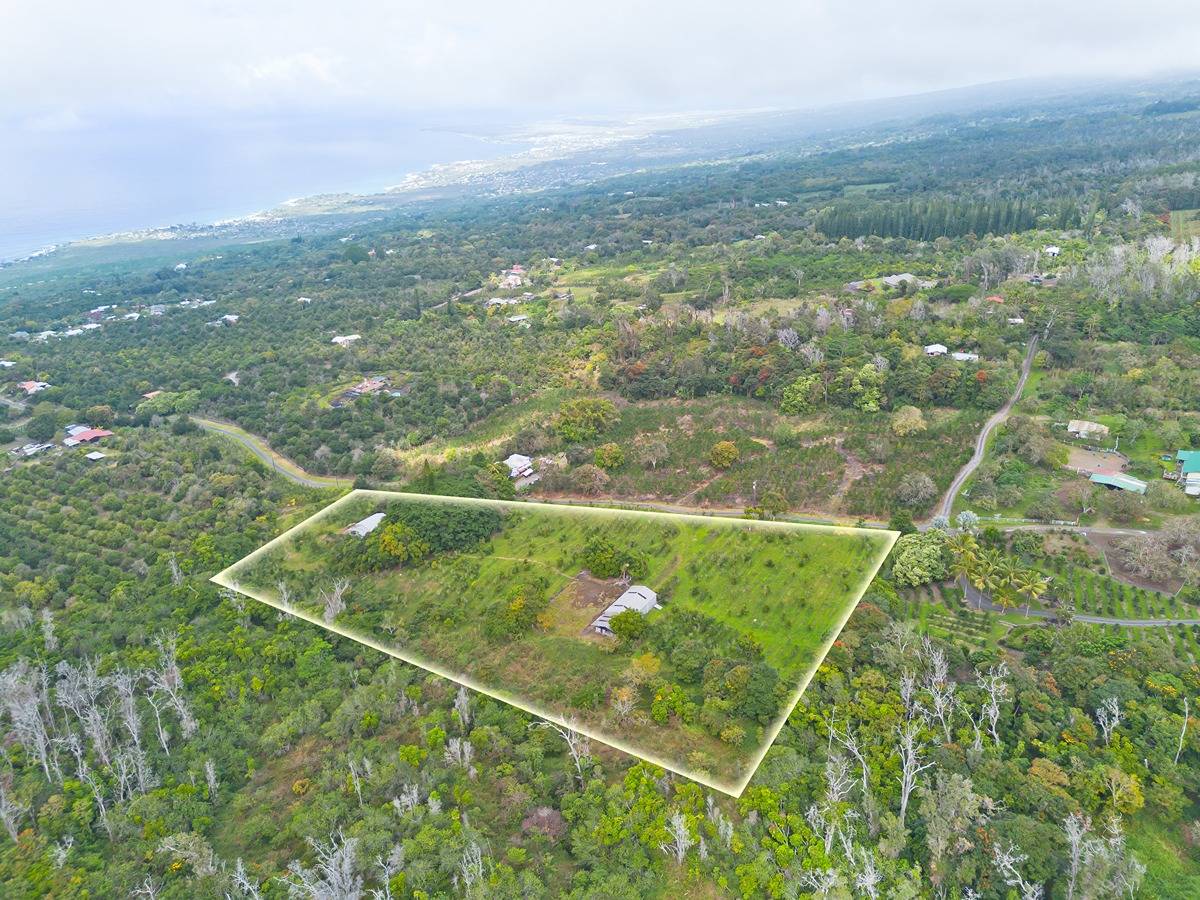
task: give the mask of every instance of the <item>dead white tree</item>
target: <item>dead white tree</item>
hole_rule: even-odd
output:
[[[177,651],[176,638],[172,635],[161,634],[155,638],[155,644],[159,651],[160,668],[148,670],[146,676],[151,686],[151,690],[162,694],[169,702],[179,720],[182,733],[185,738],[191,737],[198,728],[198,724],[191,712],[185,696],[182,674],[177,662]]]
[[[418,806],[420,802],[419,793],[419,787],[415,784],[404,784],[397,795],[392,798],[392,806],[399,814],[403,815]]]
[[[1111,696],[1102,701],[1100,706],[1095,712],[1095,718],[1102,732],[1106,747],[1110,745],[1112,734],[1119,725],[1122,719],[1122,714],[1118,698]]]
[[[165,708],[169,705],[169,701],[162,695],[151,691],[146,698],[155,715],[156,734],[165,754],[170,756],[169,745],[170,734],[164,725],[162,715]]]
[[[236,895],[226,891],[225,900],[232,900],[235,895],[246,900],[261,900],[262,896],[259,884],[247,873],[242,857],[237,857],[234,870],[230,878],[231,886]]]
[[[43,638],[43,644],[46,651],[53,652],[57,650],[59,643],[55,631],[55,625],[53,615],[50,608],[46,607],[41,610],[40,618],[41,620],[41,627]]]
[[[862,806],[870,836],[874,838],[878,835],[878,807],[872,791],[870,779],[870,767],[857,737],[848,725],[843,732],[833,731],[833,736],[859,765],[859,784]]]
[[[180,566],[174,554],[170,554],[168,558],[168,564],[171,574],[172,584],[175,586],[182,584],[183,576]]]
[[[99,675],[95,659],[86,659],[78,668],[66,661],[60,662],[56,668],[55,696],[58,704],[74,714],[91,742],[93,751],[104,765],[112,765],[112,748],[108,723],[110,712],[108,704],[101,705],[109,680]]]
[[[469,896],[476,885],[482,882],[484,871],[482,849],[476,841],[471,840],[464,848],[458,867],[457,880],[464,893]]]
[[[393,900],[393,895],[391,889],[391,882],[395,875],[404,869],[405,861],[405,852],[403,846],[398,843],[393,845],[387,856],[380,855],[376,857],[375,863],[380,872],[381,889],[371,889],[372,900]]]
[[[48,780],[61,782],[62,778],[47,721],[54,722],[39,682],[44,670],[35,671],[23,660],[0,672],[0,710],[6,713],[12,724],[14,737],[26,750],[36,756]],[[47,707],[47,713],[43,713],[43,707]]]
[[[339,578],[334,582],[329,591],[322,590],[319,595],[323,606],[323,618],[326,623],[332,623],[345,609],[345,596],[352,585],[347,578]]]
[[[276,585],[279,605],[288,610],[292,609],[294,596],[290,586],[281,578]]]
[[[933,762],[921,763],[921,755],[924,749],[924,744],[918,740],[919,726],[910,720],[897,728],[898,739],[897,744],[897,752],[900,757],[901,771],[898,777],[901,787],[899,821],[901,828],[905,826],[906,812],[910,797],[917,784],[917,779],[921,772],[933,767]]]
[[[660,849],[675,860],[676,864],[682,864],[687,852],[695,843],[688,827],[685,815],[680,811],[676,809],[669,818],[666,826],[669,839],[660,845]]]
[[[731,849],[734,827],[732,822],[715,802],[711,794],[706,797],[706,810],[709,821],[713,824],[722,845],[726,850]]]
[[[1087,839],[1091,824],[1090,818],[1082,814],[1071,813],[1064,822],[1064,830],[1067,847],[1067,900],[1074,900],[1077,885],[1088,850]]]
[[[131,897],[144,897],[148,900],[155,900],[160,895],[161,887],[157,880],[150,876],[146,876],[142,883],[131,892]]]
[[[13,842],[17,842],[19,830],[18,826],[21,819],[29,810],[29,806],[19,801],[12,792],[12,785],[7,778],[0,778],[0,820]]]
[[[1025,881],[1019,870],[1020,866],[1027,860],[1027,856],[1019,851],[1014,844],[999,842],[993,847],[993,863],[1005,884],[1018,889],[1022,900],[1041,900],[1045,891],[1041,885]]]
[[[350,777],[360,808],[363,806],[361,786],[361,774],[358,761],[352,757],[347,757],[347,763]]]
[[[987,672],[976,671],[977,686],[986,693],[982,708],[982,712],[989,722],[989,731],[995,745],[999,747],[998,724],[1002,704],[1009,700],[1009,686],[1007,680],[1009,673],[1007,665],[1003,662],[988,668]]]
[[[161,839],[158,849],[160,853],[168,854],[188,865],[198,877],[210,877],[219,871],[218,861],[212,848],[202,835],[195,832],[182,832]]]
[[[73,835],[68,834],[54,844],[51,849],[51,853],[52,863],[56,869],[60,869],[65,865],[74,842]]]
[[[470,705],[470,698],[466,688],[460,685],[455,698],[454,709],[460,724],[461,731],[465,734],[468,730],[472,720]]]
[[[859,892],[872,900],[876,900],[880,895],[879,886],[883,878],[882,874],[879,870],[872,852],[866,848],[859,848],[854,873],[854,885]]]
[[[949,668],[945,653],[941,648],[929,644],[926,651],[927,669],[924,680],[924,686],[929,698],[931,715],[941,724],[945,744],[951,743],[952,737],[951,730],[953,722],[953,713],[957,705],[956,691],[958,686],[949,676]]]
[[[566,744],[575,768],[580,787],[585,787],[584,763],[590,753],[590,740],[574,728],[543,720],[543,721],[531,723],[529,728],[546,728],[552,730],[560,736]]]
[[[825,793],[820,803],[811,804],[805,814],[806,819],[816,835],[823,841],[826,855],[830,854],[834,843],[842,830],[849,814],[844,805],[850,793],[853,781],[849,773],[849,763],[842,754],[834,754],[827,759],[824,772]]]
[[[448,740],[444,753],[444,757],[447,763],[461,768],[468,773],[469,778],[476,778],[476,771],[472,763],[474,752],[474,747],[468,739],[453,737]]]
[[[287,888],[290,897],[306,900],[360,900],[363,893],[363,880],[356,870],[357,838],[346,838],[339,830],[325,841],[309,837],[308,842],[316,859],[313,867],[307,867],[297,860],[290,864],[291,875],[280,880]]]
[[[204,765],[204,772],[206,784],[208,788],[210,802],[215,802],[216,800],[219,783],[215,763],[211,758],[206,758]]]
[[[923,711],[917,696],[917,683],[915,674],[906,669],[900,676],[899,687],[899,692],[905,711],[905,719],[910,720]]]
[[[836,869],[830,868],[828,869],[806,869],[799,872],[795,878],[796,885],[822,897],[827,896],[839,886],[842,878]]]

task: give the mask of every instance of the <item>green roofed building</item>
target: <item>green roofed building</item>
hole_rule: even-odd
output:
[[[1101,485],[1111,489],[1117,489],[1129,491],[1138,494],[1145,494],[1147,487],[1147,483],[1133,477],[1121,474],[1107,474],[1097,473],[1091,475],[1089,480],[1093,483]]]
[[[1180,474],[1184,476],[1193,473],[1200,472],[1200,450],[1179,450],[1176,455],[1176,460],[1180,465]]]

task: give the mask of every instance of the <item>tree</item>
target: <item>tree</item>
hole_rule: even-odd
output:
[[[25,427],[26,434],[31,440],[44,442],[50,440],[58,430],[58,421],[56,415],[50,411],[33,416],[28,422]]]
[[[625,461],[624,452],[620,446],[612,441],[601,445],[594,450],[594,464],[605,470],[610,470],[620,467]]]
[[[926,430],[927,424],[920,409],[910,405],[906,405],[899,408],[892,416],[891,427],[894,434],[903,437]]]
[[[887,527],[892,530],[901,532],[901,534],[910,534],[917,531],[911,512],[905,509],[898,509],[892,513]]]
[[[614,404],[607,399],[592,397],[583,397],[566,401],[560,405],[554,428],[561,438],[569,443],[577,443],[589,440],[613,424],[619,416]]]
[[[897,582],[906,586],[917,586],[946,579],[948,572],[947,543],[945,533],[934,529],[923,533],[916,532],[903,535],[897,540],[892,552],[892,573]]]
[[[655,436],[645,436],[635,440],[635,453],[638,461],[656,470],[658,464],[669,458],[670,453],[668,445],[662,438]]]
[[[582,493],[589,495],[599,494],[608,484],[610,479],[607,473],[597,465],[591,464],[585,464],[577,467],[572,474],[572,479],[577,489]]]
[[[610,618],[610,626],[615,636],[624,641],[632,641],[642,636],[645,632],[648,626],[645,616],[635,610],[627,609]]]
[[[312,900],[360,900],[363,889],[363,880],[356,870],[357,838],[347,838],[339,831],[323,841],[309,837],[308,841],[316,860],[315,865],[309,868],[296,859],[290,864],[291,876],[279,879],[287,888],[290,897]]]
[[[817,407],[823,394],[823,384],[819,374],[810,374],[799,377],[784,389],[781,400],[781,411],[788,415],[799,415],[810,412]]]
[[[718,469],[727,469],[737,461],[740,455],[740,451],[735,443],[731,441],[719,441],[709,450],[708,459],[711,465]]]
[[[936,496],[937,491],[935,483],[927,474],[919,472],[911,472],[902,479],[896,491],[896,500],[907,506],[916,507],[926,504]]]

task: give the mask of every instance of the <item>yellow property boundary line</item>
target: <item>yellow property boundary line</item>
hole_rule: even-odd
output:
[[[582,735],[734,797],[740,797],[841,632],[900,535],[896,531],[801,523],[762,521],[713,516],[473,498],[355,489],[291,528],[210,579],[214,583],[338,635],[425,670],[542,719],[572,729]],[[528,511],[539,507],[560,514],[615,518],[628,517],[679,520],[711,526],[716,523],[756,530],[798,531],[805,530],[882,537],[881,548],[872,564],[864,570],[863,578],[840,620],[774,721],[741,781],[721,782],[701,772],[692,771],[652,753],[527,702],[504,691],[482,685],[471,676],[419,658],[359,632],[331,623],[296,607],[284,605],[269,595],[240,586],[236,578],[238,572],[301,530],[328,517],[347,504],[365,497],[476,505]]]

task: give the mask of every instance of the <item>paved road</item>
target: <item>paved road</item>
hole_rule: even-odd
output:
[[[965,483],[982,462],[985,454],[987,441],[991,432],[1008,417],[1015,403],[1019,400],[1030,373],[1033,359],[1038,341],[1038,334],[1031,338],[1022,366],[1017,386],[1013,394],[995,414],[988,419],[978,437],[972,457],[956,476],[949,488],[938,511],[940,515],[949,517],[957,495]]]
[[[1085,614],[1070,614],[1071,621],[1082,623],[1140,628],[1159,627],[1170,627],[1178,625],[1200,625],[1200,619],[1127,619]],[[969,607],[978,611],[997,612],[1009,611],[995,604],[967,581],[960,579],[959,586],[963,589],[964,597]],[[1012,609],[1033,618],[1052,619],[1059,617],[1060,610],[1031,609],[1027,610],[1019,606]]]
[[[305,486],[319,488],[349,486],[349,480],[309,474],[299,466],[276,453],[261,439],[233,425],[194,416],[191,416],[192,421],[205,430],[223,435],[236,441],[245,447],[258,459],[277,473],[294,482]]]

